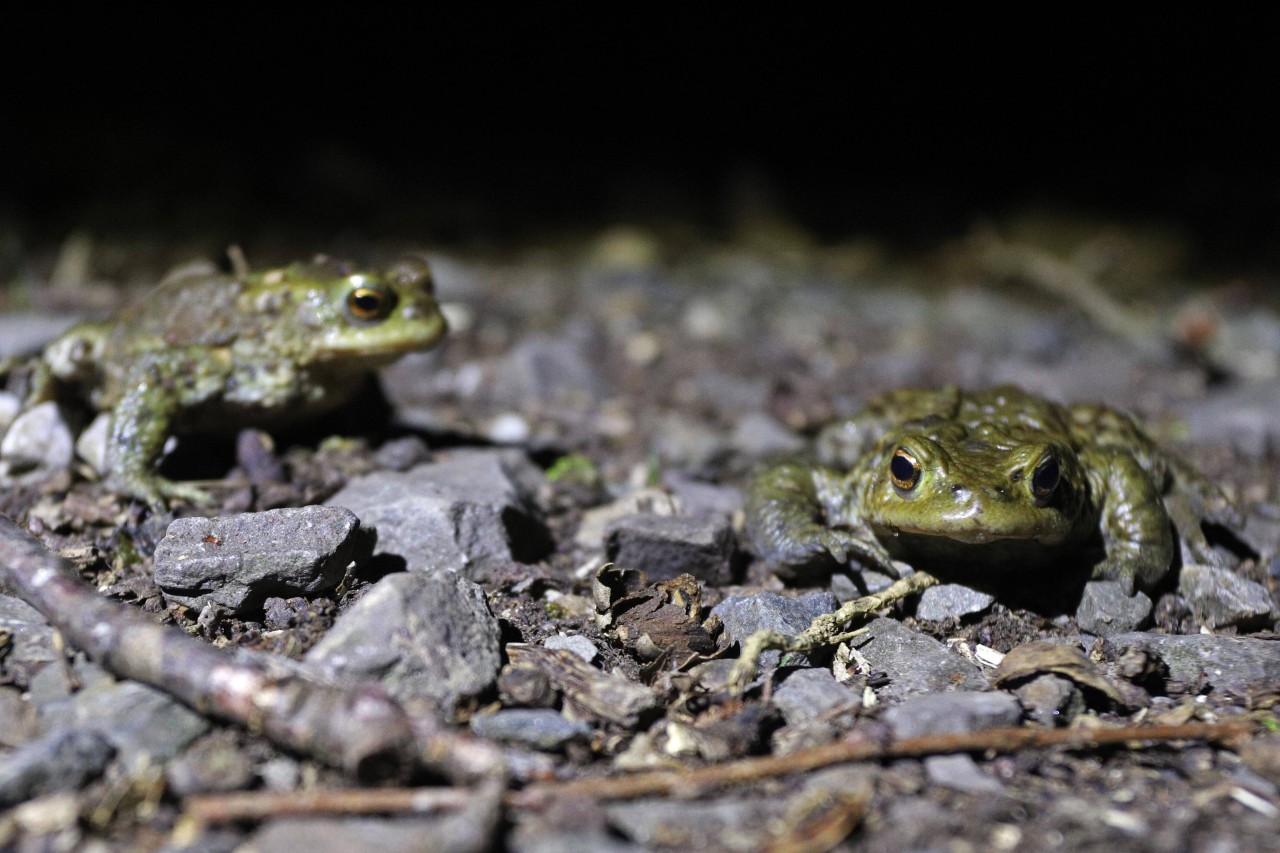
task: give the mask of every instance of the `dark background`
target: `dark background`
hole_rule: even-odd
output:
[[[1029,208],[1104,218],[1176,225],[1191,238],[1197,264],[1214,268],[1267,270],[1280,254],[1280,164],[1274,132],[1277,86],[1261,23],[1132,13],[981,21],[954,14],[872,21],[800,16],[689,20],[674,8],[663,15],[510,19],[504,11],[463,18],[257,20],[233,16],[155,23],[165,35],[143,38],[95,33],[93,21],[16,69],[0,149],[0,227],[30,247],[55,243],[76,227],[107,239],[227,242],[293,241],[317,250],[341,235],[485,247],[625,223],[684,222],[711,237],[726,237],[742,213],[766,205],[827,242],[869,233],[902,248],[922,247]]]

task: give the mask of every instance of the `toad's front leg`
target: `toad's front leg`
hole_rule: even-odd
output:
[[[1117,580],[1131,596],[1136,588],[1147,590],[1158,584],[1171,568],[1174,556],[1174,541],[1170,518],[1165,509],[1160,488],[1132,455],[1120,450],[1108,450],[1099,456],[1091,484],[1102,505],[1100,524],[1105,553],[1105,559],[1093,568],[1093,578]]]

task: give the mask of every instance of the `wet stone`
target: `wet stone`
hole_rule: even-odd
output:
[[[168,601],[200,609],[212,603],[238,613],[261,607],[266,598],[312,595],[338,585],[350,563],[366,558],[369,552],[367,538],[358,536],[360,523],[351,511],[336,507],[310,506],[297,509],[279,509],[218,518],[183,518],[173,521],[155,551],[155,580]]]
[[[1153,603],[1147,595],[1140,591],[1131,596],[1127,595],[1121,584],[1115,581],[1101,580],[1088,582],[1085,586],[1075,617],[1078,625],[1082,631],[1099,636],[1111,636],[1135,630],[1147,621],[1153,609]]]
[[[49,473],[68,467],[73,459],[74,439],[55,402],[45,402],[37,405],[17,416],[0,440],[0,482],[7,478],[16,480],[41,479]]]
[[[669,580],[683,573],[689,573],[699,580],[711,584],[724,584],[732,580],[736,547],[734,535],[728,521],[684,516],[664,516],[639,514],[617,519],[606,527],[605,542],[608,559],[621,566],[644,570],[651,581]]]
[[[925,589],[922,594],[915,614],[917,619],[932,621],[940,621],[950,618],[958,619],[965,616],[984,612],[995,600],[993,596],[958,584],[942,584]]]
[[[787,673],[773,691],[772,702],[782,713],[789,726],[814,721],[839,708],[855,710],[861,705],[860,693],[837,681],[829,670],[820,668],[801,668]]]
[[[573,740],[586,741],[593,735],[591,727],[581,722],[569,720],[557,711],[549,708],[534,709],[506,709],[473,717],[470,722],[471,730],[480,737],[516,743],[543,751],[557,751]]]
[[[979,668],[948,649],[943,643],[913,631],[895,620],[881,617],[868,624],[868,634],[854,640],[858,649],[874,669],[888,673],[891,680],[885,686],[877,688],[877,696],[887,700],[902,700],[914,695],[960,690],[978,690],[987,686],[987,678]]]
[[[482,589],[457,573],[443,572],[429,575],[405,573],[388,576],[338,618],[329,632],[305,657],[306,662],[324,675],[348,683],[377,680],[398,700],[429,699],[450,712],[461,698],[478,694],[493,684],[501,664],[499,625],[489,609]]]
[[[493,563],[536,562],[550,547],[550,537],[534,499],[544,479],[540,470],[518,451],[460,451],[447,460],[416,466],[405,472],[378,472],[356,478],[327,501],[330,506],[347,507],[359,517],[363,526],[376,529],[375,557],[382,557],[413,572],[435,572],[458,571],[479,577]]]
[[[958,691],[937,693],[910,698],[899,705],[886,709],[882,718],[892,728],[895,738],[909,738],[941,734],[966,734],[984,730],[1018,725],[1022,717],[1022,707],[1014,696],[1001,691],[989,692]]]
[[[814,591],[798,596],[785,596],[772,592],[766,591],[747,595],[730,595],[712,609],[711,614],[720,618],[730,642],[742,642],[759,630],[770,630],[793,636],[808,628],[814,619],[837,609],[838,604],[834,596],[825,591]],[[761,663],[766,668],[776,666],[780,659],[780,652],[772,650],[762,654]],[[802,655],[788,656],[789,661],[807,663],[808,659]]]
[[[1178,591],[1187,601],[1197,619],[1209,629],[1231,626],[1248,627],[1266,624],[1275,618],[1274,606],[1266,587],[1241,577],[1228,569],[1201,565],[1184,565],[1179,580]]]
[[[1196,684],[1203,675],[1209,686],[1217,690],[1246,691],[1250,686],[1263,685],[1271,688],[1280,681],[1280,645],[1275,641],[1252,638],[1209,635],[1170,635],[1147,633],[1128,633],[1109,638],[1117,649],[1138,648],[1153,654],[1160,658],[1168,668],[1171,679],[1188,684]]]
[[[76,790],[101,775],[117,751],[102,733],[90,730],[56,730],[6,755],[0,763],[0,809],[30,798],[57,791]]]
[[[115,747],[121,760],[128,766],[144,755],[155,761],[166,761],[180,753],[186,746],[209,729],[210,721],[156,689],[134,682],[120,682],[80,691],[65,699],[47,704],[40,709],[40,721],[50,732],[62,729],[97,731]]]

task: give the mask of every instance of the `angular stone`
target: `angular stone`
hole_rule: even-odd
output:
[[[897,738],[909,738],[940,734],[965,734],[990,729],[1017,725],[1022,717],[1022,708],[1016,697],[1004,692],[955,691],[916,696],[885,710],[883,717]]]
[[[941,621],[948,618],[960,618],[964,616],[984,612],[994,601],[995,597],[959,584],[941,584],[927,589],[923,592],[915,614],[917,619],[932,621]]]
[[[573,740],[587,741],[592,735],[591,727],[582,722],[570,720],[554,709],[541,708],[537,709],[505,709],[489,714],[481,714],[471,718],[470,725],[473,732],[482,737],[517,743],[536,749],[546,751],[559,750]]]
[[[730,438],[730,442],[733,448],[752,458],[760,458],[796,452],[804,448],[805,441],[765,412],[749,412],[737,421]]]
[[[1242,692],[1253,686],[1261,685],[1270,688],[1280,682],[1280,642],[1255,638],[1206,635],[1170,635],[1136,632],[1114,636],[1109,639],[1117,649],[1140,648],[1157,656],[1168,666],[1171,679],[1194,685],[1203,675],[1211,687],[1218,690],[1233,690]]]
[[[519,451],[462,451],[443,461],[416,466],[405,472],[378,472],[354,479],[326,503],[348,508],[359,517],[363,526],[376,529],[375,553],[403,563],[410,572],[458,571],[477,576],[494,563],[535,562],[550,548],[550,537],[534,499],[543,481],[542,472]]]
[[[1202,565],[1183,565],[1179,580],[1178,591],[1187,601],[1197,619],[1209,629],[1231,626],[1249,627],[1271,621],[1275,616],[1275,608],[1267,589],[1260,584],[1241,577],[1228,569]]]
[[[120,682],[78,692],[65,699],[49,703],[40,708],[40,723],[50,732],[61,729],[91,730],[100,733],[116,749],[121,761],[130,766],[144,755],[155,761],[167,761],[210,728],[210,721],[158,690],[136,682]]]
[[[667,580],[688,572],[699,580],[709,584],[721,585],[732,581],[736,545],[733,532],[727,520],[681,516],[640,515],[623,517],[609,524],[605,534],[606,552],[609,560],[621,566],[644,570],[651,581]]]
[[[305,657],[307,663],[326,676],[347,682],[379,680],[397,700],[430,699],[450,713],[460,699],[480,693],[493,684],[501,663],[499,625],[489,609],[480,587],[453,571],[432,574],[404,573],[384,577],[374,588],[339,617],[329,632]]]
[[[502,360],[495,371],[487,396],[497,403],[520,409],[534,403],[553,403],[582,406],[603,398],[610,390],[592,362],[584,354],[585,342],[541,334],[532,334],[517,343]]]
[[[981,670],[933,638],[915,632],[895,620],[881,617],[868,624],[868,634],[858,638],[858,648],[874,670],[884,671],[889,675],[890,683],[877,689],[877,695],[886,700],[902,700],[918,694],[960,690],[979,690],[987,686],[987,678]]]
[[[850,687],[837,681],[830,670],[822,668],[803,668],[789,672],[775,688],[772,698],[773,704],[781,711],[788,725],[794,725],[813,721],[838,708],[857,709],[861,704],[861,694]]]
[[[730,518],[743,509],[744,499],[741,490],[731,486],[715,484],[691,478],[677,471],[663,473],[662,484],[671,491],[683,506],[683,514],[691,516],[706,516]]]
[[[16,664],[41,664],[56,660],[61,655],[54,645],[54,631],[43,615],[19,598],[0,593],[0,632],[6,633],[11,639],[5,655],[5,664],[10,667]]]
[[[972,757],[966,754],[928,756],[924,761],[925,770],[930,781],[938,785],[967,793],[991,795],[1004,794],[1004,786],[996,779],[983,773]]]
[[[600,652],[593,642],[585,636],[579,635],[568,635],[561,634],[547,638],[543,644],[548,649],[562,649],[570,651],[588,663],[593,662]]]
[[[839,602],[828,592],[819,590],[796,596],[785,596],[767,591],[744,595],[729,595],[712,609],[711,614],[721,619],[729,642],[742,642],[759,630],[771,630],[792,636],[808,628],[814,619],[837,609]],[[761,664],[766,667],[776,666],[780,659],[779,651],[767,651],[761,658]],[[797,654],[794,659],[807,663],[807,658]]]
[[[1081,630],[1098,636],[1110,636],[1135,630],[1147,621],[1153,609],[1153,603],[1147,595],[1140,591],[1131,596],[1127,595],[1121,584],[1115,581],[1089,581],[1085,586],[1075,617],[1077,624]]]
[[[56,403],[46,401],[18,415],[0,439],[0,479],[8,478],[22,481],[42,479],[50,473],[68,467],[73,459],[74,439]]]
[[[115,754],[115,747],[100,733],[90,730],[68,730],[58,729],[6,755],[0,763],[0,809],[31,798],[56,791],[76,790],[102,773]]]
[[[310,506],[214,518],[193,517],[173,520],[155,552],[155,580],[169,601],[200,608],[213,603],[241,613],[261,606],[268,597],[310,596],[339,584],[348,565],[369,555],[368,539],[358,535],[359,521],[351,511],[336,507]]]

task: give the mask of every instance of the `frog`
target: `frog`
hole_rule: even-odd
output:
[[[898,389],[871,399],[859,413],[822,430],[811,457],[787,459],[761,468],[747,485],[746,533],[765,562],[784,580],[805,580],[853,564],[898,578],[904,565],[943,577],[984,578],[998,586],[1014,582],[1033,586],[1057,571],[1078,572],[1088,580],[1116,580],[1128,596],[1160,586],[1178,560],[1221,566],[1224,559],[1210,543],[1201,524],[1239,525],[1240,519],[1223,490],[1180,457],[1162,448],[1130,414],[1097,403],[1060,404],[1009,385],[970,391],[958,387]]]
[[[107,485],[121,495],[159,509],[176,499],[200,505],[211,500],[204,488],[163,478],[156,469],[168,437],[181,434],[233,432],[245,427],[272,429],[304,422],[349,402],[371,373],[406,354],[434,347],[447,332],[428,263],[417,256],[404,257],[377,271],[362,271],[349,263],[320,255],[309,261],[252,273],[244,264],[227,273],[204,261],[177,268],[142,298],[106,320],[76,324],[44,349],[33,370],[28,405],[46,400],[71,398],[110,417],[103,466]]]

